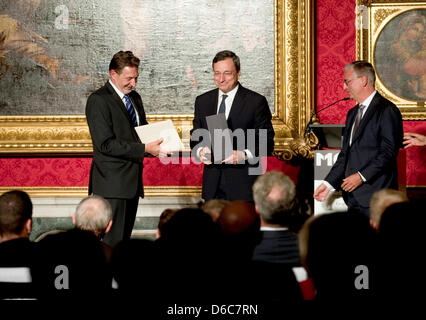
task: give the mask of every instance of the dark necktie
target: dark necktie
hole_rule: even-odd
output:
[[[360,121],[362,117],[363,110],[365,107],[365,105],[360,104],[358,108],[357,114],[355,119],[352,132],[352,136],[350,140],[351,144],[352,144],[354,137],[359,125]],[[349,166],[349,160],[346,165],[345,173],[345,177],[349,176],[350,175]]]
[[[129,113],[130,116],[133,124],[135,128],[137,125],[136,114],[134,108],[132,104],[129,96],[128,95],[124,95],[126,108]]]
[[[222,99],[219,109],[218,114],[223,113],[225,113],[226,108],[225,101],[225,100],[228,96],[229,95],[224,95],[226,94],[222,95]]]
[[[358,108],[358,111],[355,119],[353,128],[352,135],[351,144],[359,125],[360,121],[362,117],[363,110],[365,107],[364,105],[360,104]]]

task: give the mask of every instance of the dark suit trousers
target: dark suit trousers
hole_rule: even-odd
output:
[[[345,201],[348,206],[348,210],[353,210],[358,211],[368,217],[370,217],[369,207],[364,207],[360,205],[352,194],[352,193],[343,192],[343,197]]]
[[[103,239],[105,243],[114,248],[120,241],[130,239],[136,216],[139,199],[139,196],[132,199],[124,199],[106,198],[112,207],[113,215],[113,222],[110,231],[105,235]]]

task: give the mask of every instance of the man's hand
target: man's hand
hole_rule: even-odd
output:
[[[323,182],[322,184],[318,186],[314,193],[314,198],[318,201],[322,202],[323,201],[327,198],[327,194],[328,195],[330,190],[328,188]]]
[[[405,149],[406,148],[414,146],[426,146],[426,136],[417,133],[407,132],[404,135],[404,139],[403,144],[405,145]]]
[[[222,163],[231,164],[242,164],[244,163],[246,159],[246,155],[244,151],[238,150],[233,150],[233,154],[227,158],[222,161]]]
[[[343,182],[341,186],[342,190],[347,192],[351,192],[353,191],[362,184],[362,180],[360,175],[357,173],[355,173],[343,179]]]
[[[154,156],[158,156],[162,150],[160,146],[160,145],[163,141],[163,137],[159,139],[149,143],[145,144],[145,152],[152,154]]]
[[[202,148],[199,153],[199,157],[202,163],[209,165],[212,164],[211,159],[211,149],[206,146]]]

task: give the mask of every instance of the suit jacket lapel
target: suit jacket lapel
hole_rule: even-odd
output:
[[[246,94],[243,87],[239,83],[239,87],[235,96],[234,99],[228,118],[228,125],[230,129],[233,129],[232,124],[232,119],[235,117],[240,117],[242,113],[243,115],[244,109],[244,101],[246,97]]]
[[[208,108],[207,113],[208,115],[212,115],[217,114],[218,97],[219,93],[218,90],[220,89],[216,89],[212,91],[212,95],[210,100],[210,104],[206,107]]]
[[[359,137],[374,114],[376,110],[376,106],[378,103],[380,99],[380,94],[376,93],[371,102],[367,110],[362,118],[360,122],[357,130],[352,139],[352,144]]]
[[[106,86],[107,88],[110,93],[113,100],[119,109],[123,111],[128,119],[129,123],[133,126],[132,119],[131,121],[130,115],[125,106],[123,102],[118,95],[114,89],[108,81],[106,84]]]

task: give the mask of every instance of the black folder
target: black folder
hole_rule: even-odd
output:
[[[211,142],[212,158],[212,163],[219,164],[225,159],[232,155],[233,151],[233,148],[230,129],[228,127],[225,115],[223,112],[218,114],[209,116],[206,117],[207,126],[210,133]]]

